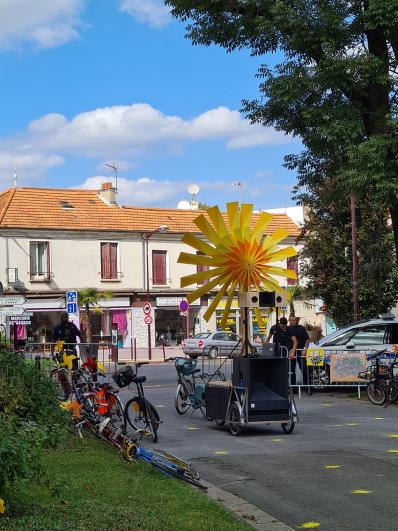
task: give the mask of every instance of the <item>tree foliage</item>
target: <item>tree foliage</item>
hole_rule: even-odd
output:
[[[260,80],[260,96],[256,101],[244,101],[244,110],[251,121],[272,126],[302,139],[305,150],[300,156],[288,158],[287,163],[291,169],[297,169],[300,164],[320,164],[333,172],[335,188],[348,195],[352,192],[366,200],[371,189],[373,200],[390,211],[398,258],[398,160],[397,115],[398,0],[167,0],[174,16],[187,23],[187,35],[194,44],[209,45],[215,43],[230,51],[247,47],[253,55],[261,56],[281,51],[283,59],[273,69],[264,64],[257,73]],[[314,182],[320,177],[316,171],[313,175]]]

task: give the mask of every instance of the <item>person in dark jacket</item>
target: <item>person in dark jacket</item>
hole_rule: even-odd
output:
[[[61,322],[54,328],[53,333],[53,342],[62,341],[64,342],[64,346],[67,351],[76,353],[76,348],[77,338],[82,339],[81,333],[77,327],[74,323],[69,321],[68,313],[64,312],[61,315]]]
[[[299,324],[299,318],[293,315],[289,315],[289,324],[288,328],[293,335],[297,338],[297,356],[295,362],[291,364],[292,370],[292,386],[296,381],[295,377],[295,373],[296,361],[297,361],[302,373],[303,377],[303,384],[308,385],[309,370],[306,364],[306,352],[305,352],[308,347],[309,341],[309,336],[307,331],[304,326]]]

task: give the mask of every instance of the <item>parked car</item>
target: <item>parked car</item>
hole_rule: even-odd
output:
[[[383,314],[378,318],[365,320],[353,323],[342,328],[325,337],[316,343],[310,343],[309,348],[321,348],[326,351],[324,368],[311,371],[310,378],[312,384],[316,386],[321,386],[329,384],[330,378],[330,355],[334,352],[347,352],[360,350],[371,351],[377,351],[388,350],[392,354],[385,354],[386,358],[390,358],[393,356],[394,346],[398,344],[398,319],[391,314]]]
[[[240,339],[238,335],[231,332],[221,331],[215,332],[202,332],[197,334],[192,338],[184,340],[183,349],[184,354],[188,355],[195,360],[199,356],[205,355],[210,358],[214,358],[218,355],[230,356],[232,352],[237,353],[239,352],[241,347],[238,344]],[[258,344],[254,342],[250,342],[252,346],[257,349]]]
[[[332,351],[346,351],[362,349],[377,351],[378,350],[393,349],[394,344],[398,344],[398,319],[389,313],[376,318],[357,322],[344,327],[332,333],[315,344],[310,344],[310,347],[321,348]]]

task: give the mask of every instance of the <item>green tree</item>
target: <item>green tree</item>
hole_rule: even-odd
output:
[[[86,289],[78,291],[78,303],[80,307],[84,307],[85,311],[83,318],[85,322],[86,328],[86,343],[92,343],[92,330],[93,326],[92,321],[92,314],[99,314],[103,313],[103,309],[100,304],[102,300],[109,300],[114,295],[108,291],[100,291],[95,288],[86,288]]]
[[[372,189],[372,200],[388,209],[391,216],[396,256],[398,262],[398,151],[397,118],[398,0],[167,0],[175,17],[187,23],[187,35],[193,43],[205,45],[218,44],[230,52],[247,47],[253,55],[261,56],[277,52],[282,56],[281,62],[272,68],[265,64],[259,70],[261,98],[244,102],[244,110],[251,121],[272,126],[302,139],[305,149],[301,156],[287,158],[287,165],[293,169],[306,162],[312,164],[331,165],[333,171],[335,188],[365,198]]]
[[[343,195],[337,197],[332,183],[329,179],[325,187],[318,186],[316,194],[308,193],[306,201],[311,205],[305,225],[304,238],[305,245],[301,255],[302,261],[301,275],[307,279],[309,295],[320,298],[326,303],[328,311],[339,327],[353,321],[352,300],[352,270],[350,198]],[[374,202],[372,194],[367,199],[360,203],[357,212],[358,267],[358,285],[361,318],[373,317],[392,308],[398,299],[398,267],[394,259],[393,233],[388,223],[387,214],[384,208]]]

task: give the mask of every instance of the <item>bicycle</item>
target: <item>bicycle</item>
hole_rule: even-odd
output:
[[[170,357],[164,361],[175,361],[175,366],[177,373],[177,387],[175,397],[175,409],[180,415],[184,415],[188,411],[191,406],[192,410],[191,415],[199,408],[203,416],[206,416],[205,409],[205,385],[204,380],[207,375],[203,374],[199,377],[204,381],[198,384],[195,375],[202,371],[196,368],[197,363],[197,359],[189,359],[181,357]],[[217,375],[221,380],[225,381],[225,376],[222,372],[218,370],[213,377]]]
[[[132,383],[136,384],[137,395],[127,401],[124,410],[125,419],[136,432],[142,436],[146,435],[150,435],[155,443],[158,441],[158,428],[161,421],[158,413],[156,409],[145,396],[144,391],[143,384],[146,380],[146,376],[138,376],[137,373],[139,368],[143,365],[148,364],[148,362],[140,362],[132,364],[135,366],[135,372],[132,366],[125,367],[115,372],[112,378],[120,388],[126,387]]]
[[[388,350],[383,350],[372,355],[367,358],[372,363],[365,371],[358,373],[358,378],[369,381],[366,388],[368,397],[371,402],[376,405],[383,405],[387,399],[388,389],[388,381],[390,378],[390,367],[388,364],[380,362],[380,357],[384,355]]]

